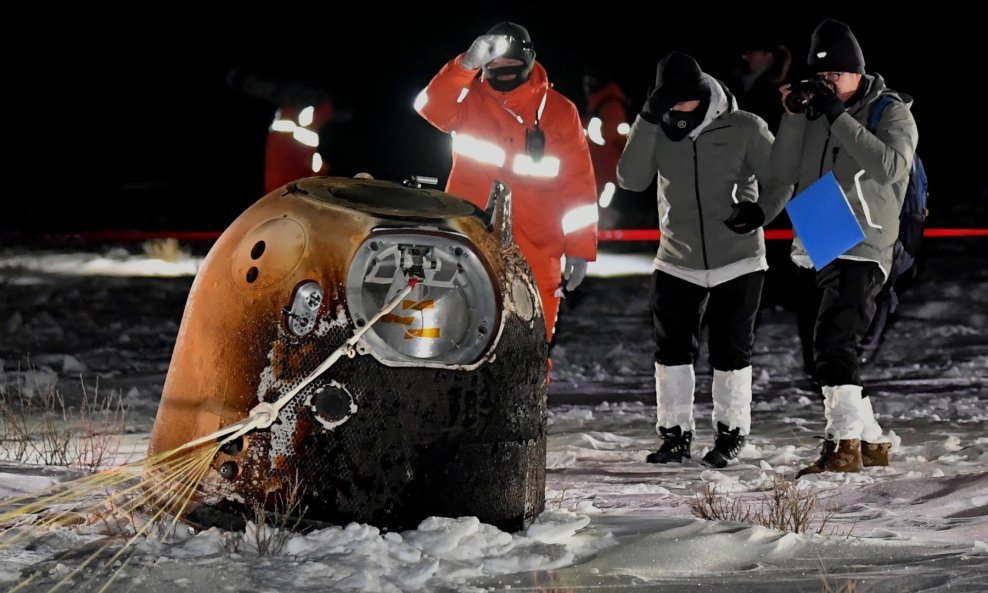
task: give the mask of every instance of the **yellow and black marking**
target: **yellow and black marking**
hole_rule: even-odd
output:
[[[424,327],[420,328],[405,328],[403,338],[407,340],[415,338],[436,339],[440,338],[441,332],[439,327]],[[414,311],[421,312],[428,309],[434,309],[436,305],[434,299],[426,299],[418,301],[406,299],[401,301],[401,309],[408,311]],[[392,313],[388,313],[381,318],[381,323],[395,323],[406,326],[410,326],[414,324],[416,320],[415,315],[401,315]]]

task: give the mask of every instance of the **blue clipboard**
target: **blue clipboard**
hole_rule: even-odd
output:
[[[785,206],[793,225],[794,230],[807,252],[815,269],[819,270],[864,240],[865,235],[853,212],[845,194],[831,171],[802,191]]]

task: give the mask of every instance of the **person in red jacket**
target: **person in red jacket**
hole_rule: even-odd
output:
[[[239,68],[228,71],[226,79],[229,85],[250,95],[279,105],[269,130],[265,145],[264,192],[268,193],[297,179],[335,172],[329,163],[324,162],[320,146],[320,132],[328,122],[346,119],[350,114],[338,112],[332,94],[326,89],[254,73]]]
[[[591,157],[596,179],[596,187],[601,217],[601,226],[617,227],[617,212],[612,209],[608,210],[618,189],[617,178],[617,165],[625,146],[630,128],[628,112],[628,99],[618,85],[612,81],[604,69],[596,65],[587,67],[583,77],[584,91],[587,101],[584,119]]]
[[[333,103],[329,100],[324,100],[312,105],[301,106],[287,101],[281,104],[269,129],[265,147],[265,170],[264,181],[266,194],[286,184],[302,178],[326,174],[327,166],[318,150],[320,142],[319,129],[333,118],[334,110]]]
[[[504,21],[476,39],[468,50],[447,63],[415,100],[416,111],[437,128],[452,135],[453,164],[445,191],[485,208],[493,181],[502,181],[511,189],[515,239],[530,265],[539,290],[546,319],[547,340],[551,341],[562,290],[560,275],[561,259],[565,254],[565,288],[571,292],[584,280],[587,262],[596,259],[596,228],[597,216],[594,172],[577,107],[559,93],[551,89],[545,69],[536,60],[528,30],[517,24]]]

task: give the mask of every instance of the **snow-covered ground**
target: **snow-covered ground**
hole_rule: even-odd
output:
[[[888,468],[870,468],[859,474],[810,476],[797,482],[806,495],[817,494],[821,509],[811,522],[816,533],[796,535],[741,523],[701,521],[692,515],[688,503],[707,487],[756,506],[772,491],[777,475],[790,480],[797,469],[816,457],[824,415],[817,395],[802,375],[793,313],[780,309],[763,309],[756,340],[753,430],[740,462],[718,471],[693,463],[662,467],[643,462],[655,446],[650,321],[646,297],[651,254],[606,257],[591,270],[592,276],[564,306],[557,334],[550,401],[546,512],[524,532],[504,533],[473,518],[431,518],[407,533],[382,533],[372,526],[352,524],[291,536],[281,554],[258,557],[251,534],[180,531],[172,538],[140,537],[128,562],[106,591],[479,591],[838,591],[856,581],[856,591],[988,591],[988,259],[983,242],[932,245],[922,278],[902,299],[901,312],[878,358],[866,368],[865,382],[881,422],[901,439]],[[37,392],[54,383],[70,404],[82,397],[80,384],[119,394],[128,405],[126,446],[137,451],[146,442],[191,277],[177,271],[171,279],[133,270],[176,269],[122,254],[38,253],[0,252],[0,357],[4,371],[3,389]],[[0,590],[47,591],[100,547],[107,534],[104,525],[43,532],[28,542],[0,546]],[[75,475],[70,470],[0,462],[0,496],[36,491]],[[712,444],[709,365],[699,362],[695,460]],[[84,569],[70,579],[74,591],[100,591],[108,575]]]

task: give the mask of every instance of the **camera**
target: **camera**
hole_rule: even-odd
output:
[[[526,129],[525,134],[525,150],[527,155],[535,162],[540,162],[545,153],[546,138],[537,121],[533,129]]]
[[[785,106],[787,110],[793,113],[803,113],[807,111],[812,100],[823,89],[827,88],[825,82],[820,79],[811,79],[795,82],[790,87],[790,92],[785,99]]]

